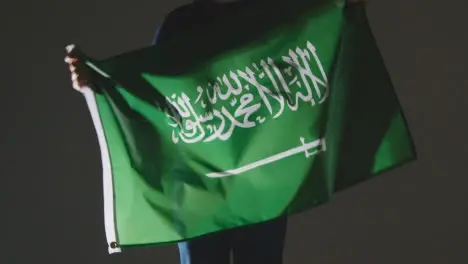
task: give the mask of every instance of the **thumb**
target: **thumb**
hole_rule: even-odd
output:
[[[69,55],[70,56],[76,58],[81,61],[84,62],[90,59],[74,44],[70,44],[65,47],[66,50]]]

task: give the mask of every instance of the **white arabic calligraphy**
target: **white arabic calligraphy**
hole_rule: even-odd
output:
[[[315,48],[312,43],[307,42],[306,49],[297,48],[289,50],[288,55],[281,57],[282,70],[271,57],[260,60],[259,64],[253,63],[242,70],[236,70],[212,79],[205,87],[197,85],[195,100],[191,100],[184,92],[179,95],[174,94],[167,99],[177,112],[179,119],[169,116],[169,125],[173,128],[172,139],[175,144],[181,141],[188,144],[218,140],[225,141],[229,139],[237,128],[251,128],[280,117],[287,108],[296,112],[302,103],[307,103],[312,106],[323,103],[328,96],[328,82],[326,74]],[[319,74],[315,73],[318,69]]]

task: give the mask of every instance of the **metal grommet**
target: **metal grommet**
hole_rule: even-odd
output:
[[[119,247],[117,243],[118,242],[111,242],[110,245],[111,248],[114,249],[118,248]]]

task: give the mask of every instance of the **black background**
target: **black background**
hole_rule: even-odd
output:
[[[162,22],[165,13],[185,2],[172,0],[96,1],[92,0],[72,1],[68,0],[24,1],[2,1],[0,8],[1,86],[2,180],[2,227],[0,263],[10,264],[23,263],[99,264],[112,263],[178,263],[176,246],[157,247],[129,250],[119,255],[108,256],[104,233],[100,158],[95,133],[83,97],[72,90],[63,58],[65,45],[75,43],[92,56],[103,57],[148,45],[152,39],[155,28]],[[459,264],[468,263],[468,144],[466,140],[468,134],[467,37],[467,18],[468,4],[466,0],[369,0],[368,11],[371,24],[403,106],[414,136],[420,160],[338,194],[329,204],[290,219],[285,256],[285,264],[319,263],[328,264],[348,263],[409,264]]]

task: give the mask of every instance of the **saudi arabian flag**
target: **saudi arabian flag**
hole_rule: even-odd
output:
[[[363,5],[346,6],[340,1],[291,0],[287,1],[265,1],[239,11],[234,18],[227,16],[217,23],[178,34],[158,45],[126,53],[100,61],[86,59],[87,64],[96,76],[84,93],[98,134],[104,171],[105,223],[110,253],[120,252],[121,248],[177,242],[232,228],[249,225],[300,212],[329,201],[332,194],[415,159],[416,153],[398,100],[368,23]]]

